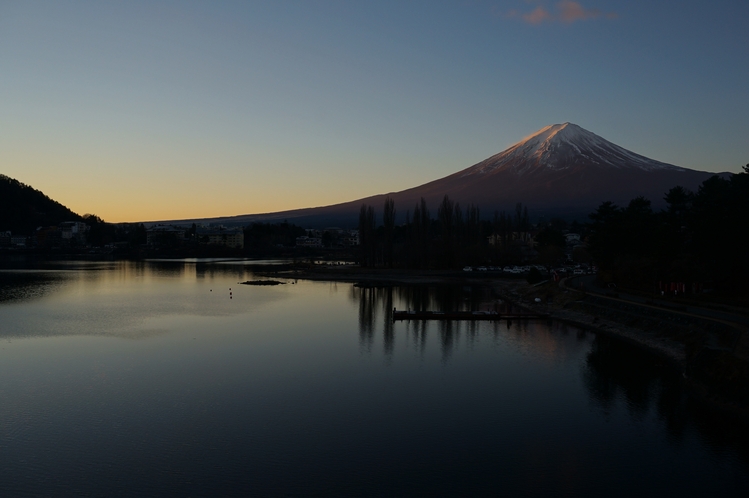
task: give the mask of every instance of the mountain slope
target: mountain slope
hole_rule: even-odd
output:
[[[414,189],[414,193],[427,194],[432,197],[444,191],[461,202],[473,202],[482,206],[505,209],[516,202],[521,202],[537,212],[547,211],[551,214],[566,214],[570,212],[589,210],[608,200],[621,204],[641,195],[649,199],[657,206],[662,205],[662,198],[666,191],[678,184],[693,190],[713,173],[690,170],[653,160],[627,150],[573,124],[566,123],[546,127],[504,151],[464,170]]]
[[[637,169],[645,171],[687,171],[683,168],[650,159],[622,148],[572,123],[566,123],[547,126],[508,149],[464,171],[464,175],[490,174],[502,171],[510,171],[520,176],[530,173],[545,173],[557,171],[570,170],[581,167],[595,166],[607,169],[621,169],[628,170]]]
[[[412,210],[421,197],[425,197],[433,215],[444,194],[464,206],[470,203],[478,205],[486,218],[495,210],[511,210],[518,201],[529,207],[531,214],[583,219],[604,201],[611,201],[621,205],[638,196],[643,196],[651,200],[655,208],[662,208],[665,192],[678,185],[693,190],[715,173],[692,170],[653,160],[620,147],[572,123],[564,123],[545,127],[502,152],[446,177],[404,191],[373,196],[337,205],[258,215],[247,215],[209,220],[225,223],[246,224],[255,221],[278,221],[286,219],[295,223],[313,226],[335,225],[353,226],[357,224],[359,207],[364,203],[372,205],[379,213],[387,194],[394,198],[400,221],[408,210]]]
[[[80,216],[61,204],[51,199],[41,192],[16,180],[0,174],[0,231],[10,230],[13,234],[29,235],[39,226],[55,225],[64,221],[77,221],[82,220]]]

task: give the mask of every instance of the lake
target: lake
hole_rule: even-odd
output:
[[[497,298],[480,286],[409,286],[363,289],[347,283],[295,281],[273,287],[237,285],[254,277],[250,261],[55,262],[18,259],[5,262],[0,274],[0,495],[5,496],[498,496],[743,496],[749,484],[749,442],[744,425],[698,407],[684,391],[679,374],[660,359],[624,343],[559,323],[543,321],[486,322],[391,322],[391,309],[477,309]]]

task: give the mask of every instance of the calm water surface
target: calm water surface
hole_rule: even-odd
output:
[[[389,322],[391,308],[476,309],[493,296],[479,287],[407,287],[364,289],[348,284],[293,281],[274,287],[238,286],[238,282],[254,278],[247,262],[151,262],[16,264],[0,273],[0,496],[147,496],[168,494],[186,496],[743,496],[749,484],[749,443],[741,426],[694,407],[683,391],[679,377],[658,360],[627,345],[560,324],[543,322]]]

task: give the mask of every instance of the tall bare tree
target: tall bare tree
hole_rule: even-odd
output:
[[[393,267],[393,255],[394,235],[395,219],[396,213],[394,201],[391,197],[387,196],[384,203],[383,214],[384,236],[384,257],[386,265],[391,268]]]
[[[366,267],[375,265],[376,246],[375,229],[375,217],[373,207],[363,204],[360,209],[359,220],[360,257],[360,265]]]

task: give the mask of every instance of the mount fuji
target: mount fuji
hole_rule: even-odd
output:
[[[637,169],[645,171],[669,170],[676,171],[684,171],[686,169],[656,161],[629,151],[610,142],[572,123],[564,123],[545,127],[506,150],[481,162],[463,171],[465,175],[494,173],[500,171],[510,171],[519,176],[530,174],[545,174],[594,166],[594,167],[620,169]]]
[[[273,213],[202,220],[237,225],[260,221],[267,222],[285,220],[306,226],[356,226],[361,204],[370,204],[380,213],[386,195],[394,199],[399,219],[403,219],[407,210],[411,210],[423,196],[434,216],[438,204],[445,195],[465,206],[472,203],[479,207],[484,218],[497,210],[512,210],[518,201],[529,208],[530,215],[583,220],[604,201],[624,205],[639,195],[650,200],[656,209],[664,206],[663,196],[670,189],[678,185],[693,191],[714,173],[693,170],[657,161],[632,152],[572,123],[564,123],[546,126],[507,149],[476,164],[443,178],[403,191],[377,195],[337,205]]]

